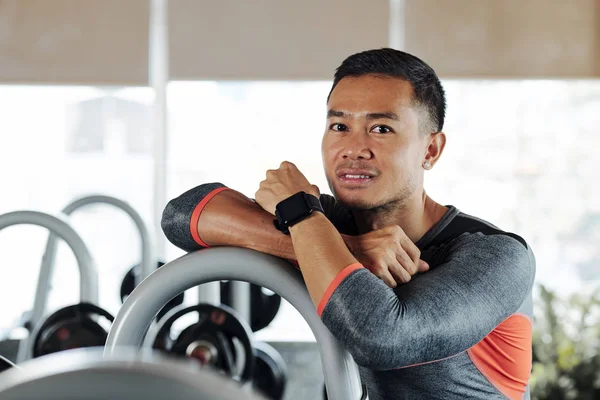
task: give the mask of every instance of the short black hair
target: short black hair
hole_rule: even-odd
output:
[[[332,91],[344,77],[356,77],[371,74],[400,78],[410,83],[413,89],[413,100],[416,105],[423,107],[429,118],[427,126],[429,133],[442,131],[444,123],[446,107],[445,93],[441,83],[435,71],[426,63],[417,57],[405,52],[390,48],[382,48],[356,53],[346,58],[336,70],[332,87],[327,99],[328,101]]]

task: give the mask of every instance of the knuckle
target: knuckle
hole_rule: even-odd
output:
[[[409,270],[407,271],[410,275],[411,276],[415,275],[418,271],[418,270],[417,266],[413,263],[411,263],[410,266]]]
[[[418,260],[421,256],[421,252],[418,247],[414,246],[414,258]]]
[[[399,226],[395,226],[395,227],[392,233],[394,237],[398,242],[402,242],[405,236],[404,232]]]
[[[374,273],[379,276],[384,274],[384,269],[381,264],[382,263],[376,262],[372,264],[372,267],[371,267]]]
[[[385,228],[386,232],[390,233],[391,234],[396,234],[398,232],[399,228],[399,226],[397,225],[390,225]]]
[[[387,275],[383,279],[387,286],[391,287],[392,288],[396,287],[397,285],[396,281],[391,276]]]

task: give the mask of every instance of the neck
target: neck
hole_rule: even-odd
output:
[[[414,243],[424,236],[443,216],[447,210],[447,207],[441,205],[433,200],[423,191],[401,202],[394,202],[369,210],[353,210],[352,212],[360,234],[380,229],[392,225],[398,225],[411,240]]]

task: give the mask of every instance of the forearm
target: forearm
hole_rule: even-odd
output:
[[[331,283],[342,270],[347,266],[358,262],[348,249],[344,240],[329,220],[322,214],[318,212],[290,228],[290,235],[292,239],[293,247],[311,298],[317,308],[320,302]]]
[[[287,259],[296,259],[291,238],[275,229],[273,222],[274,217],[249,198],[234,190],[226,190],[216,195],[205,207],[201,214],[196,228],[200,237],[208,246],[221,246],[225,245],[241,247],[256,250],[268,254]]]
[[[212,246],[234,246],[252,249],[276,256],[289,259],[295,259],[292,243],[290,238],[275,229],[272,222],[273,217],[253,201],[242,194],[230,189],[219,183],[206,183],[198,186],[187,191],[169,202],[164,210],[161,223],[163,231],[168,240],[176,246],[188,252]]]

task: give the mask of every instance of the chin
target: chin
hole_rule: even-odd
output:
[[[344,206],[346,208],[356,210],[369,210],[377,207],[377,203],[371,200],[357,194],[351,195],[339,193],[339,194],[334,192],[334,196],[337,202]]]

